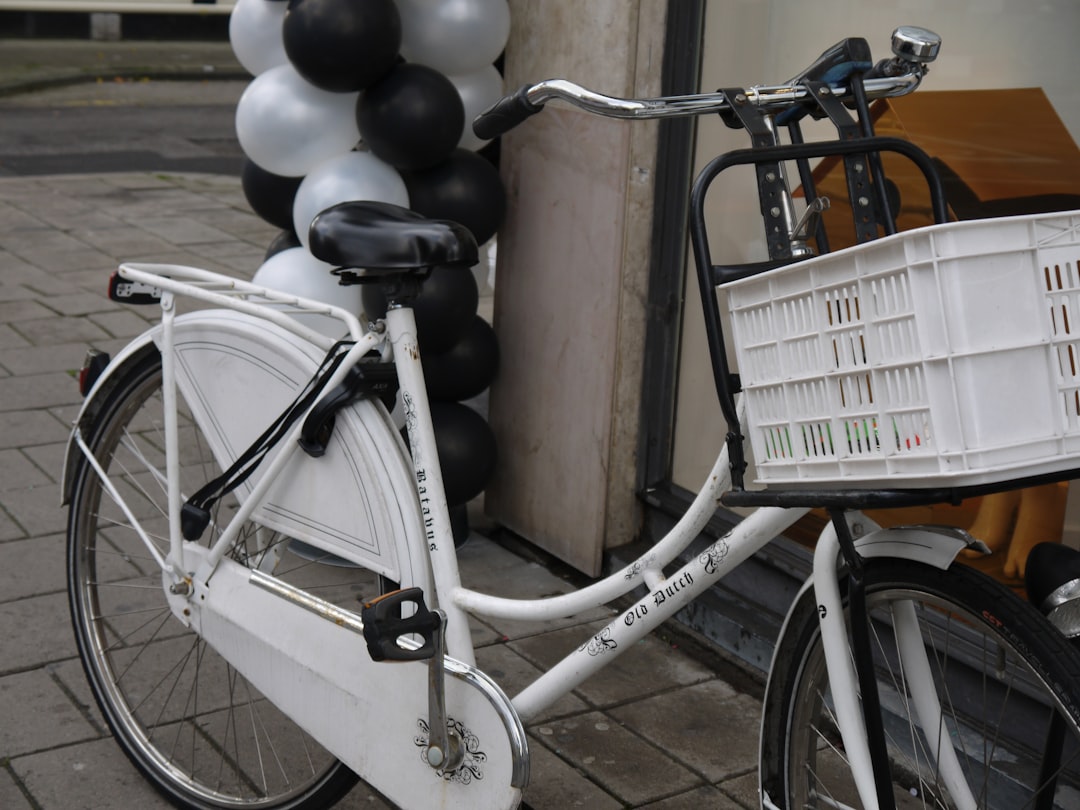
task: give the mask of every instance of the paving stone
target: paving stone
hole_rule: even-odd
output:
[[[642,806],[642,810],[701,810],[705,808],[712,810],[745,810],[744,806],[712,786],[705,786],[665,799]]]
[[[72,658],[60,662],[49,664],[37,671],[46,673],[61,685],[62,690],[66,692],[68,697],[102,737],[109,736],[108,727],[92,693],[80,659]]]
[[[131,339],[141,334],[156,322],[152,316],[160,314],[160,308],[146,307],[139,310],[152,317],[147,318],[129,308],[106,313],[101,313],[90,316],[90,320],[111,336]]]
[[[2,504],[0,504],[0,541],[6,541],[24,538],[27,536],[25,531],[12,518],[2,511]]]
[[[86,352],[89,347],[86,342],[46,346],[31,346],[23,348],[14,348],[4,351],[0,358],[0,364],[15,375],[29,375],[55,371],[68,372],[80,369]]]
[[[39,486],[0,493],[0,502],[6,511],[26,532],[30,536],[40,536],[64,531],[66,524],[66,511],[61,506],[60,490],[57,484],[50,483]]]
[[[179,245],[190,243],[209,243],[228,241],[231,237],[222,230],[199,222],[191,217],[181,216],[171,216],[163,219],[145,218],[139,223],[143,228],[159,235],[166,240]]]
[[[334,805],[334,810],[396,810],[395,806],[383,798],[378,792],[361,782],[338,803]]]
[[[43,485],[49,480],[24,453],[14,449],[7,450],[0,450],[0,492],[8,490],[24,488],[28,485]]]
[[[537,727],[532,737],[583,772],[622,801],[639,805],[690,789],[701,784],[700,778],[661,751],[622,727],[611,718],[599,711],[588,714],[550,722]]]
[[[623,725],[649,740],[712,782],[756,769],[761,704],[752,697],[738,693],[722,680],[712,680],[659,695],[609,710],[610,715]]]
[[[508,647],[500,644],[479,649],[476,654],[478,667],[495,680],[507,695],[512,698],[539,677],[542,672]],[[560,698],[530,721],[533,725],[552,718],[581,713],[589,709],[588,705],[571,693]]]
[[[656,637],[648,636],[621,654],[576,688],[574,692],[595,706],[609,706],[678,687],[709,680],[714,675],[706,666],[680,653]],[[549,669],[570,652],[588,640],[589,636],[583,634],[583,627],[552,631],[539,636],[512,641],[510,646],[543,670]]]
[[[29,446],[24,448],[22,452],[30,459],[47,480],[57,484],[61,481],[67,441],[38,446]]]
[[[0,448],[40,445],[67,439],[70,422],[61,421],[47,410],[4,410],[3,387],[6,381],[0,381]]]
[[[609,808],[621,808],[623,804],[594,783],[581,771],[554,754],[541,744],[530,740],[531,767],[529,784],[524,793],[524,802],[533,810],[560,810],[579,807],[591,810],[605,810]]]
[[[0,543],[0,602],[6,602],[31,596],[62,591],[66,588],[65,557],[65,537],[61,534]]]
[[[102,739],[61,748],[12,760],[10,767],[23,782],[42,810],[118,810],[122,808],[137,808],[141,810],[169,810],[172,806],[160,797],[132,765],[112,739]]]
[[[74,342],[88,342],[112,337],[89,319],[76,317],[54,317],[17,323],[17,331],[34,345],[62,345]]]
[[[4,638],[4,654],[0,662],[0,672],[14,673],[76,656],[75,639],[70,628],[67,593],[42,595],[0,604],[0,638]]]
[[[0,324],[0,349],[5,350],[15,347],[25,347],[30,345],[28,340],[16,331],[8,324]]]
[[[58,313],[66,317],[106,312],[117,309],[118,305],[110,300],[104,295],[100,295],[89,293],[83,290],[65,295],[51,296],[46,299],[48,307]]]
[[[738,802],[738,806],[751,810],[756,810],[760,807],[758,775],[756,771],[733,779],[726,780],[718,786],[724,793]]]
[[[25,302],[36,300],[37,293],[13,281],[0,280],[0,302]],[[4,270],[0,267],[0,274],[4,274]]]
[[[56,312],[47,308],[37,301],[20,301],[0,303],[0,322],[7,323],[54,317]]]
[[[8,810],[33,810],[33,806],[16,783],[14,776],[5,768],[0,768],[0,806]]]
[[[94,739],[100,736],[51,678],[41,670],[0,677],[0,716],[4,716],[4,723],[0,724],[0,757],[10,758],[84,740]]]

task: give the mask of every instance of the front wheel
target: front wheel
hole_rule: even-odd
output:
[[[947,571],[914,562],[891,559],[865,560],[870,632],[897,808],[969,808],[1013,810],[1080,807],[1080,655],[1037,611],[999,584],[970,568],[955,564]],[[835,720],[813,590],[808,588],[796,601],[777,647],[765,701],[762,733],[761,784],[764,798],[780,809],[861,807]],[[913,653],[899,654],[896,625],[902,615],[916,619],[929,665],[929,677],[919,675]],[[940,734],[925,733],[917,705],[935,692],[944,728]],[[941,749],[948,744],[956,756]]]

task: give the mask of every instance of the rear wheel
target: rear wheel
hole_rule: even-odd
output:
[[[871,617],[871,640],[898,808],[1080,808],[1080,654],[1029,605],[988,577],[958,564],[947,571],[908,561],[872,559],[866,561],[867,601]],[[778,646],[766,698],[762,735],[762,787],[775,807],[786,809],[860,807],[836,723],[813,591],[808,589],[795,605]],[[894,618],[914,609],[929,664],[932,684],[919,681],[909,658],[900,659]],[[947,778],[949,756],[933,744],[918,720],[917,698],[936,691],[947,740],[955,754],[958,777]]]
[[[279,711],[198,636],[175,619],[166,603],[160,569],[124,514],[104,488],[100,479],[83,457],[74,478],[68,529],[68,587],[78,649],[95,697],[120,746],[156,787],[177,806],[195,808],[315,808],[331,805],[354,785],[357,777]],[[83,428],[93,454],[163,556],[168,553],[160,358],[155,350],[129,362],[100,409]],[[358,596],[369,598],[383,589],[377,576],[254,524],[246,525],[228,555],[238,562],[282,578],[329,601],[354,607]],[[181,489],[187,496],[220,473],[198,429],[180,403]],[[236,503],[225,497],[202,540],[214,541],[214,526],[224,525]]]

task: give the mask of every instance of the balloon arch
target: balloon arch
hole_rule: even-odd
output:
[[[254,77],[236,105],[236,133],[245,157],[242,175],[243,193],[256,214],[282,230],[255,276],[255,282],[363,312],[370,320],[382,316],[386,303],[372,286],[338,286],[329,266],[307,252],[308,225],[319,211],[346,200],[372,200],[404,205],[428,217],[461,221],[483,246],[492,242],[505,211],[506,197],[496,166],[480,151],[489,144],[473,135],[469,121],[503,94],[503,80],[495,64],[506,44],[511,20],[506,0],[236,0],[228,32],[236,58]],[[478,285],[472,270],[443,268],[425,281],[415,305],[440,458],[448,488],[448,502],[463,515],[464,504],[484,490],[494,470],[496,444],[486,421],[464,403],[489,387],[498,366],[498,349],[492,328],[478,314]],[[332,328],[328,320],[308,324],[315,328]]]

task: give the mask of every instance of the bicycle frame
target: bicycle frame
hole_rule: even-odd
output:
[[[668,576],[663,571],[700,533],[731,485],[727,449],[723,448],[696,499],[670,532],[641,558],[596,583],[566,595],[536,600],[494,597],[461,585],[417,343],[412,309],[397,306],[388,312],[384,324],[364,333],[354,315],[335,308],[202,271],[172,266],[124,265],[119,272],[133,283],[162,290],[162,322],[159,342],[162,353],[170,498],[170,551],[163,560],[133,515],[128,516],[167,577],[175,614],[184,622],[183,600],[195,583],[208,581],[236,536],[237,527],[254,516],[256,508],[277,481],[288,477],[297,455],[300,422],[294,427],[211,549],[191,558],[180,535],[179,516],[182,493],[174,490],[177,477],[176,370],[173,360],[174,296],[186,296],[268,320],[325,349],[333,341],[308,329],[281,309],[338,317],[355,342],[327,385],[336,386],[356,363],[373,350],[394,361],[400,383],[417,493],[438,604],[447,616],[447,653],[470,667],[475,663],[466,614],[535,622],[581,614],[644,587],[645,594],[510,701],[519,718],[525,722],[593,674],[675,614],[804,515],[809,508],[759,508],[697,556]],[[828,526],[815,551],[815,586],[822,609],[830,676],[851,686],[834,691],[842,731],[866,807],[876,806],[872,769],[845,629],[836,571],[838,555],[835,528]],[[911,530],[870,533],[871,524],[861,517],[854,527],[862,554],[912,557],[946,568],[966,542],[958,537],[926,544],[925,532]],[[929,683],[924,650],[909,637],[904,659],[910,658],[910,672]],[[932,699],[919,708],[928,728],[940,729],[941,712]],[[76,430],[75,442],[96,467]],[[945,762],[942,769],[959,774],[958,764]],[[254,574],[250,583],[266,589]],[[342,616],[323,616],[340,623]]]

